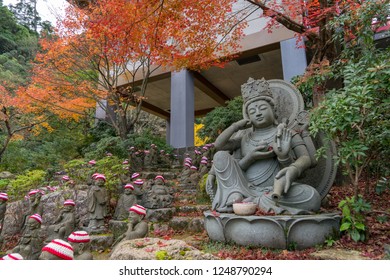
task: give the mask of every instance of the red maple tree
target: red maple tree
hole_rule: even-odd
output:
[[[246,15],[232,12],[232,6],[235,0],[203,0],[199,1],[179,0],[166,1],[156,0],[140,0],[136,1],[120,0],[98,0],[88,5],[68,7],[65,16],[60,22],[55,36],[41,39],[42,51],[37,57],[30,86],[19,91],[19,95],[24,95],[37,106],[46,108],[62,117],[76,119],[86,113],[98,103],[103,109],[108,110],[104,100],[116,111],[115,115],[107,114],[120,137],[124,139],[131,130],[138,118],[150,76],[161,68],[171,71],[182,69],[204,69],[213,65],[222,65],[230,54],[237,52],[244,24],[240,23]]]

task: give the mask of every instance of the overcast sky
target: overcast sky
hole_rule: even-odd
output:
[[[38,0],[37,3],[37,9],[39,14],[42,19],[42,20],[46,20],[51,21],[54,26],[56,22],[55,17],[56,19],[55,14],[63,14],[63,12],[68,3],[66,0]],[[3,5],[7,6],[11,4],[15,5],[18,1],[19,0],[3,0]]]

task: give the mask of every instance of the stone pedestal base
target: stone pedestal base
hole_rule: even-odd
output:
[[[249,245],[263,247],[279,249],[286,249],[292,246],[296,249],[303,249],[315,246],[323,243],[329,237],[336,239],[339,235],[339,229],[341,216],[335,213],[331,214],[305,215],[294,215],[290,216],[286,215],[274,216],[238,216],[234,214],[222,214],[215,215],[210,211],[204,212],[205,218],[205,228],[211,240],[225,242],[232,242],[245,246]]]

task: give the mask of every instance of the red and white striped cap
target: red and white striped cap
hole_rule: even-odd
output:
[[[126,184],[124,187],[124,189],[130,189],[134,190],[135,189],[133,185],[131,184]]]
[[[34,219],[40,223],[41,225],[42,223],[42,219],[41,215],[40,215],[36,213],[36,214],[31,215],[29,218]]]
[[[193,170],[197,170],[197,167],[195,166],[191,166],[190,169]]]
[[[0,199],[6,201],[9,199],[7,193],[0,193]]]
[[[70,205],[75,206],[75,202],[71,199],[67,199],[69,200],[65,200],[63,204],[64,205]]]
[[[186,159],[185,157],[185,162],[192,162],[192,159],[188,157]]]
[[[200,164],[207,165],[208,163],[208,161],[206,160],[201,160]]]
[[[144,181],[141,179],[136,179],[133,183],[137,185],[143,185]]]
[[[160,179],[164,182],[165,182],[165,178],[161,175],[157,175],[154,180],[156,180]]]
[[[68,240],[69,242],[78,243],[86,243],[90,242],[90,238],[89,234],[85,231],[76,231],[74,232],[73,232],[69,235]]]
[[[62,178],[62,180],[67,181],[71,180],[70,179],[70,177],[66,175],[65,174]]]
[[[191,167],[191,164],[187,162],[183,165],[189,168]]]
[[[94,180],[96,180],[100,179],[106,181],[106,179],[105,175],[101,174],[97,174],[94,178]]]
[[[93,165],[97,164],[96,163],[96,161],[94,160],[90,160],[88,163],[88,164]]]
[[[138,173],[133,173],[131,177],[131,179],[134,179],[139,177],[141,175]]]
[[[146,214],[146,208],[140,205],[136,204],[134,205],[131,207],[130,207],[129,211],[131,211],[137,213],[137,214],[145,216]]]
[[[41,252],[46,251],[62,259],[67,260],[73,260],[74,255],[72,246],[67,242],[60,239],[54,239],[48,244],[44,247],[43,247]]]
[[[199,155],[202,154],[199,150],[195,150],[194,152]]]
[[[38,189],[34,189],[36,190],[32,190],[27,194],[30,196],[34,195],[40,192],[39,191]]]
[[[18,253],[13,253],[6,255],[1,258],[0,259],[1,260],[23,260],[23,257]]]
[[[210,148],[207,146],[203,146],[202,149],[207,150]]]

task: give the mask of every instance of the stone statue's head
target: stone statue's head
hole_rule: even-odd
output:
[[[243,114],[244,118],[249,119],[248,108],[249,104],[259,100],[263,100],[268,103],[271,107],[274,114],[274,118],[277,118],[275,110],[275,105],[271,89],[268,82],[263,78],[258,80],[252,79],[254,78],[249,78],[247,82],[241,85],[241,91],[243,99],[244,104],[243,105]]]
[[[27,222],[27,227],[31,230],[39,229],[41,227],[42,221],[42,217],[38,214],[34,214],[30,216]]]
[[[70,234],[68,238],[68,241],[72,247],[74,251],[74,255],[76,256],[80,255],[84,252],[90,250],[90,238],[89,234],[85,231],[75,231]]]
[[[39,257],[39,260],[73,260],[74,256],[74,252],[72,246],[67,242],[63,240],[59,239],[54,239],[48,244],[42,248],[42,251]]]
[[[140,222],[146,215],[146,208],[138,204],[136,204],[129,208],[129,223],[136,224]]]

